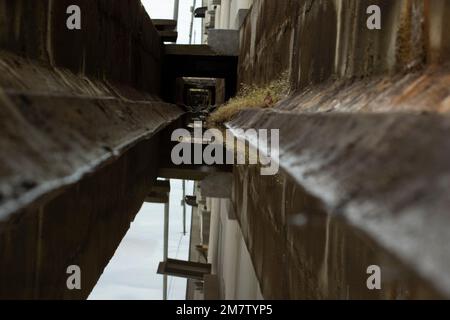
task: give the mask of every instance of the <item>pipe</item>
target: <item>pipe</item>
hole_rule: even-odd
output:
[[[169,234],[169,225],[170,195],[170,191],[168,194],[168,199],[166,203],[164,205],[164,261],[166,262],[168,259]],[[168,278],[167,275],[164,275],[163,280],[163,300],[167,300],[167,282]]]
[[[191,8],[191,18],[190,29],[189,40],[189,44],[192,44],[193,32],[194,16],[194,9],[195,11],[196,0],[193,0],[193,4]]]
[[[177,21],[178,21],[179,11],[179,0],[174,0],[174,14],[173,19]]]
[[[183,200],[182,198],[183,212],[183,233],[185,237],[186,235],[186,203],[185,199],[186,195],[186,182],[187,181],[183,180],[182,185],[183,193],[182,191]]]

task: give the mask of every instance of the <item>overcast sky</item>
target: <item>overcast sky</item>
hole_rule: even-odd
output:
[[[108,265],[89,298],[91,300],[161,300],[163,292],[163,277],[157,274],[158,263],[163,260],[164,228],[164,205],[156,204],[144,204],[127,234],[121,243],[114,256]],[[188,260],[189,253],[190,233],[183,237],[183,224],[181,200],[182,196],[182,182],[178,180],[171,180],[170,217],[169,258]],[[186,296],[186,279],[169,277],[168,284],[168,300],[184,300]],[[191,212],[193,208],[187,207],[187,231],[190,231]],[[188,182],[186,194],[193,195],[193,182]]]
[[[152,19],[173,19],[174,5],[174,0],[142,0],[143,4]],[[189,36],[191,17],[190,7],[193,5],[194,0],[180,0],[180,5],[178,21],[178,30],[179,34],[178,41],[179,44],[189,44]],[[201,43],[201,19],[194,19],[193,43],[197,44]],[[201,0],[195,0],[196,3],[195,8],[200,7],[202,2]]]

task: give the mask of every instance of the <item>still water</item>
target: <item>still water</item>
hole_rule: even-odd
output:
[[[163,276],[157,274],[158,265],[163,259],[164,229],[164,204],[144,204],[106,269],[91,294],[88,300],[161,300],[163,296]],[[188,260],[190,236],[191,207],[187,207],[186,229],[188,233],[183,236],[183,212],[181,203],[182,197],[182,180],[171,180],[170,209],[169,258],[184,260]],[[187,280],[178,278],[168,277],[168,300],[184,300],[186,296],[186,288]],[[190,196],[193,192],[193,182],[186,182],[186,194]]]

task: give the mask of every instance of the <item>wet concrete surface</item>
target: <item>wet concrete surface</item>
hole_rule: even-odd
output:
[[[398,113],[362,114],[336,113],[320,114],[308,114],[285,112],[278,110],[266,110],[258,112],[250,110],[241,113],[229,126],[239,128],[259,128],[280,129],[280,164],[289,175],[311,195],[319,199],[326,213],[337,217],[356,230],[362,231],[388,252],[397,257],[406,265],[448,295],[450,276],[447,271],[450,264],[449,237],[447,227],[450,217],[447,212],[450,205],[448,178],[450,171],[450,146],[448,138],[450,127],[450,119],[447,115]]]
[[[347,0],[308,0],[304,1],[290,0],[273,1],[269,0],[256,0],[241,29],[240,42],[239,84],[254,84],[261,85],[269,83],[285,71],[289,71],[292,87],[298,91],[314,84],[320,84],[328,80],[362,78],[410,71],[423,65],[438,64],[448,61],[450,54],[449,47],[448,18],[450,14],[450,2],[443,0]],[[382,30],[368,30],[367,25],[367,8],[372,5],[380,6],[382,17]]]
[[[30,61],[4,52],[0,57],[0,125],[2,133],[0,139],[0,253],[2,260],[0,267],[0,297],[10,299],[82,299],[88,296],[142,204],[158,174],[160,132],[170,123],[176,120],[183,112],[176,107],[163,102],[158,98],[132,88],[77,75],[66,69],[49,68],[43,63]],[[69,291],[66,285],[68,265],[79,265],[82,271],[82,291]]]
[[[139,0],[124,1],[120,0],[43,0],[39,1],[17,0],[13,1],[0,0],[0,48],[23,57],[43,62],[48,65],[68,69],[76,74],[81,74],[100,79],[104,79],[158,95],[161,87],[161,76],[162,42],[147,13]],[[81,30],[69,30],[66,26],[68,16],[66,12],[69,5],[78,5],[81,11]]]
[[[140,1],[102,0],[94,1],[82,0],[0,1],[0,272],[0,299],[83,299],[87,297],[134,219],[158,174],[160,132],[184,113],[181,109],[160,100],[161,76],[162,42]],[[66,284],[67,267],[71,265],[80,265],[82,273],[82,290],[69,291]],[[81,10],[81,30],[69,30],[66,26],[68,5],[78,5]]]
[[[311,85],[292,95],[280,104],[279,109],[281,111],[311,114],[336,112],[337,113],[406,113],[448,113],[450,109],[450,69],[448,65],[438,65],[419,69],[390,76],[377,76],[361,79],[345,79],[337,81],[330,80],[318,85]]]
[[[244,110],[228,126],[232,128],[280,129],[281,165],[287,174],[263,179],[251,169],[236,168],[234,199],[241,226],[266,298],[425,298],[450,296],[450,252],[448,248],[450,148],[449,90],[447,18],[450,12],[449,1],[409,1],[331,1],[257,0],[244,24],[239,69],[240,82],[262,84],[270,81],[285,70],[289,70],[294,94],[272,110]],[[87,296],[142,203],[156,175],[160,131],[182,114],[181,110],[160,100],[161,42],[138,1],[0,1],[0,46],[9,52],[0,53],[0,240],[0,298],[83,298]],[[87,14],[89,28],[69,34],[64,27],[66,6],[78,3]],[[370,4],[379,4],[387,14],[382,32],[369,32],[365,27],[365,8]],[[80,264],[85,275],[82,292],[66,291],[66,270],[69,264]],[[386,271],[382,291],[368,292],[366,267],[376,263]]]
[[[450,173],[449,114],[449,34],[446,27],[450,11],[450,2],[440,0],[418,1],[413,0],[377,1],[332,1],[256,0],[241,30],[241,50],[239,64],[239,83],[264,85],[274,80],[285,70],[289,71],[291,86],[290,96],[273,108],[264,110],[251,109],[243,111],[226,125],[232,129],[280,129],[280,166],[304,194],[317,200],[325,220],[319,223],[322,229],[314,237],[314,227],[306,227],[298,231],[302,241],[290,243],[283,252],[296,267],[306,294],[311,298],[347,297],[344,283],[348,282],[350,298],[376,297],[364,291],[361,273],[362,265],[384,255],[391,257],[398,272],[412,275],[411,281],[378,293],[380,298],[450,297],[450,255],[448,230],[450,201],[448,177]],[[298,292],[289,293],[289,283],[275,284],[266,275],[281,271],[289,274],[289,263],[281,260],[286,269],[277,266],[277,249],[260,247],[262,234],[272,235],[274,243],[286,243],[284,232],[278,231],[286,225],[279,208],[281,196],[278,192],[261,190],[235,200],[238,207],[254,204],[254,213],[240,217],[265,292],[271,297],[296,297]],[[382,30],[369,30],[366,25],[367,15],[366,10],[369,5],[378,5],[382,13]],[[338,242],[324,253],[324,228],[328,223]],[[324,255],[344,260],[334,263],[333,268],[323,271]],[[257,210],[271,218],[258,228]],[[257,179],[250,175],[255,181],[248,184],[247,188],[257,188]],[[339,234],[351,241],[355,246],[345,244]],[[293,280],[297,276],[294,271],[287,279]],[[351,273],[344,276],[346,263]],[[322,288],[325,274],[328,284]],[[237,180],[245,186],[242,176]],[[271,195],[265,199],[257,195]],[[312,242],[322,243],[315,247]]]
[[[0,168],[0,218],[5,220],[10,213],[48,193],[74,183],[103,165],[116,159],[136,143],[151,137],[182,114],[181,110],[150,95],[122,87],[116,87],[109,83],[76,76],[67,70],[47,69],[44,66],[5,54],[0,61],[2,90],[0,91],[2,131],[1,153],[3,157]]]
[[[418,276],[414,270],[350,224],[339,214],[329,215],[320,199],[312,196],[287,174],[283,172],[274,177],[260,176],[258,166],[237,166],[234,175],[235,181],[233,199],[240,224],[258,276],[263,294],[266,299],[427,299],[444,297],[429,282]],[[382,271],[382,290],[369,290],[366,283],[368,278],[367,268],[372,265],[379,265]]]
[[[153,139],[141,142],[113,162],[104,166],[78,182],[41,201],[18,212],[0,224],[0,253],[1,257],[0,272],[0,299],[83,299],[87,298],[122,239],[135,215],[139,210],[153,182],[157,176],[157,164],[153,159],[152,153],[158,145],[158,140]],[[81,267],[81,290],[68,290],[66,283],[68,276],[67,269],[71,264]]]

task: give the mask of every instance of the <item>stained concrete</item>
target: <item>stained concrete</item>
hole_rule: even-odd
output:
[[[448,47],[450,40],[446,27],[446,23],[450,8],[448,1],[436,0],[423,1],[417,0],[349,0],[327,0],[307,1],[285,0],[278,1],[256,0],[241,29],[240,42],[240,50],[239,83],[252,83],[261,84],[269,82],[286,70],[290,71],[292,85],[294,89],[301,89],[312,84],[318,84],[331,79],[347,79],[402,72],[427,64],[442,63],[450,57]],[[366,10],[369,5],[379,5],[382,12],[382,30],[369,30],[366,26],[367,15]]]
[[[384,113],[388,112],[419,113],[438,113],[445,114],[450,111],[450,65],[432,65],[405,73],[400,73],[393,75],[386,75],[374,76],[362,79],[343,79],[335,81],[329,80],[317,85],[311,85],[298,92],[287,97],[277,108],[281,111],[313,114],[317,113]]]
[[[413,269],[382,248],[363,233],[344,221],[337,215],[327,215],[327,209],[318,198],[312,196],[301,187],[298,183],[283,172],[274,177],[260,176],[258,167],[250,167],[238,166],[235,171],[235,184],[233,200],[239,206],[238,219],[258,277],[263,295],[267,299],[394,299],[428,299],[445,297],[426,280],[417,275]],[[366,283],[368,278],[367,268],[373,264],[382,267],[381,290],[368,290]]]
[[[80,181],[46,197],[46,199],[17,212],[6,221],[0,223],[0,251],[1,255],[0,272],[0,299],[86,299],[128,230],[131,222],[140,208],[149,189],[157,175],[157,164],[152,153],[159,143],[154,139],[141,142],[115,161],[102,167]],[[78,265],[81,269],[81,290],[68,290],[66,284],[69,274],[65,273],[69,265]]]
[[[216,173],[210,175],[200,182],[200,187],[202,191],[202,196],[210,198],[230,198],[232,193],[232,185],[233,177],[231,173]]]
[[[2,71],[0,76],[3,128],[2,141],[2,177],[0,187],[2,198],[0,209],[0,216],[3,220],[20,207],[29,204],[51,191],[59,189],[78,181],[104,164],[113,161],[138,142],[149,138],[181,115],[181,111],[174,107],[144,93],[140,93],[132,89],[122,90],[107,83],[78,77],[66,70],[48,69],[38,63],[30,63],[20,58],[5,54],[0,61]]]
[[[0,258],[0,299],[86,299],[126,232],[157,177],[158,172],[161,131],[183,114],[183,110],[160,100],[162,45],[161,40],[139,0],[57,1],[6,1],[0,1]],[[82,14],[82,30],[69,31],[66,27],[66,8],[73,4],[80,5]],[[82,289],[70,291],[65,284],[69,275],[65,272],[70,264],[81,266]]]
[[[208,45],[216,52],[222,55],[229,56],[239,56],[239,32],[236,30],[229,30],[213,29],[208,30]]]
[[[447,249],[448,237],[449,203],[448,195],[450,191],[445,178],[450,172],[448,155],[450,146],[448,140],[450,121],[449,116],[383,113],[379,114],[300,114],[272,111],[265,111],[260,113],[244,112],[229,126],[243,128],[261,128],[280,129],[281,165],[291,177],[311,195],[321,202],[325,212],[343,223],[351,229],[363,231],[385,251],[400,259],[402,263],[429,282],[430,286],[435,287],[448,296],[450,279],[447,272],[450,261],[450,253]],[[265,201],[260,203],[248,196],[262,208],[266,207]],[[275,206],[271,212],[278,215],[279,211]],[[257,250],[264,256],[270,252]],[[273,191],[269,191],[270,198],[274,196]],[[275,223],[272,227],[279,229],[279,225]]]
[[[448,249],[449,191],[450,158],[448,102],[449,60],[447,22],[450,15],[449,2],[437,0],[424,1],[406,0],[384,1],[284,1],[256,0],[241,30],[241,49],[239,67],[239,84],[267,84],[285,70],[290,71],[291,95],[272,109],[251,109],[243,111],[227,124],[229,128],[280,129],[280,164],[285,173],[279,180],[259,177],[251,168],[237,168],[235,206],[265,297],[282,298],[448,298],[450,294],[450,253]],[[379,264],[388,274],[384,289],[378,292],[369,292],[365,286],[366,269],[369,264]],[[383,15],[382,31],[371,31],[366,28],[366,7],[372,4],[380,5]],[[288,208],[293,210],[294,220],[301,228],[289,228]],[[276,274],[288,276],[277,278],[278,282],[273,280]],[[301,191],[289,193],[292,186]]]
[[[81,73],[101,79],[105,79],[156,94],[160,93],[160,79],[162,51],[162,43],[145,10],[140,1],[104,0],[46,0],[36,1],[20,0],[14,1],[0,0],[0,48],[31,59],[43,61],[51,65],[66,68],[77,74]],[[69,15],[65,12],[70,5],[78,5],[81,10],[81,30],[67,30],[66,21]]]

